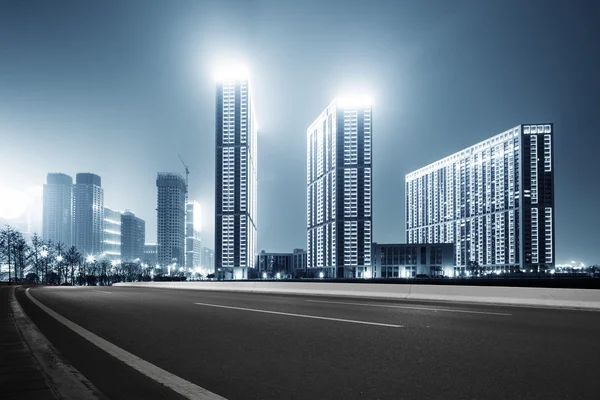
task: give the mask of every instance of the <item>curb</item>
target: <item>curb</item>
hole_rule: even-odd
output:
[[[103,394],[73,366],[69,364],[61,358],[60,354],[27,315],[19,303],[13,289],[11,301],[11,306],[17,328],[35,358],[41,367],[47,378],[50,387],[58,399],[107,400],[108,398]]]

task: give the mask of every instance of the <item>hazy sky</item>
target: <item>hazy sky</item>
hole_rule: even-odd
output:
[[[0,1],[0,195],[10,188],[21,190],[43,184],[47,172],[93,172],[101,175],[106,207],[131,210],[147,221],[147,240],[156,240],[156,172],[163,171],[183,172],[177,153],[190,165],[190,197],[203,203],[204,242],[212,246],[214,187],[214,70],[222,59],[237,57],[251,70],[259,130],[258,161],[259,192],[258,227],[259,250],[284,251],[305,246],[305,188],[306,128],[337,95],[365,92],[373,97],[374,240],[380,242],[404,242],[404,174],[521,123],[555,122],[555,185],[557,261],[600,262],[599,161],[600,137],[600,1],[492,1],[284,1],[50,1]]]

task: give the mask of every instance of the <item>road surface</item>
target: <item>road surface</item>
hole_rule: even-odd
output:
[[[65,318],[125,351],[192,384],[229,399],[597,399],[600,370],[600,312],[415,301],[393,301],[312,296],[276,295],[119,287],[53,288],[31,288],[29,295]],[[112,356],[56,320],[30,300],[22,288],[16,294],[26,312],[62,355],[110,399],[178,399],[184,397]]]

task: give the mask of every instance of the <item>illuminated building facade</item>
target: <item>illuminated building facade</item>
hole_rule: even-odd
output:
[[[119,260],[121,257],[121,212],[104,207],[104,218],[103,230],[104,234],[103,239],[103,252],[106,257],[111,260]]]
[[[406,237],[408,243],[455,243],[455,265],[462,269],[472,263],[498,272],[507,271],[542,271],[553,268],[555,263],[554,202],[554,189],[553,124],[548,124],[534,125],[520,125],[475,145],[406,175]]]
[[[257,249],[256,221],[257,211],[257,170],[256,166],[257,144],[257,129],[249,79],[226,79],[218,79],[216,94],[216,136],[215,201],[215,267],[219,279],[243,279],[248,277],[248,268],[254,269]]]
[[[370,101],[358,99],[338,99],[330,104],[310,126],[307,131],[307,269],[314,275],[323,273],[324,277],[362,277],[370,271],[371,261],[372,221],[372,117]]]
[[[201,244],[201,205],[196,201],[189,201],[186,206],[187,215],[186,218],[186,267],[190,268],[199,267],[202,261]]]

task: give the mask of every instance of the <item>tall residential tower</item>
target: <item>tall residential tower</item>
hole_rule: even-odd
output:
[[[43,217],[42,238],[46,241],[50,241],[55,244],[62,243],[67,248],[72,245],[73,207],[73,182],[72,177],[61,173],[49,173],[47,176],[47,182],[43,188]]]
[[[310,126],[307,131],[307,266],[312,275],[318,273],[328,277],[369,277],[371,272],[372,210],[372,118],[370,101],[366,99],[338,99],[329,105]]]
[[[121,215],[121,259],[125,262],[131,262],[138,259],[145,261],[144,255],[145,235],[145,221],[137,216],[132,212],[126,209]]]
[[[245,78],[226,78],[218,80],[216,94],[216,148],[215,211],[215,268],[220,279],[240,279],[248,277],[248,268],[254,268],[256,251],[257,179],[256,159],[257,145],[257,130],[249,80]]]
[[[103,250],[104,228],[104,194],[101,184],[101,179],[98,175],[90,173],[78,173],[76,176],[76,183],[74,187],[73,206],[74,215],[73,236],[73,243],[84,256],[100,254]]]
[[[552,140],[554,132],[552,124],[518,125],[491,138],[406,175],[406,235],[408,243],[455,243],[457,273],[461,273],[470,262],[476,262],[479,266],[500,272],[517,270],[540,271],[553,268],[555,262],[554,221],[554,188],[553,183],[554,169]]]
[[[158,173],[156,182],[157,190],[157,260],[162,269],[163,274],[168,271],[168,266],[175,264],[178,268],[184,266],[185,260],[185,205],[186,186],[184,178],[180,174],[174,173]]]

